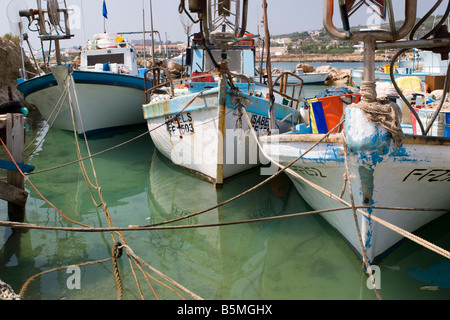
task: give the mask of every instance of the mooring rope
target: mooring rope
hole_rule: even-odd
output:
[[[203,300],[201,297],[195,294],[180,284],[176,282],[172,279],[168,277],[164,274],[155,268],[151,266],[144,261],[140,258],[134,252],[129,246],[125,245],[121,246],[126,249],[128,254],[130,254],[138,263],[143,265],[145,266],[160,276],[167,281],[193,298],[197,300]]]
[[[344,134],[340,134],[343,140],[344,151],[345,165],[345,176],[344,178],[349,188],[349,195],[352,207],[352,213],[359,242],[363,259],[363,263],[370,277],[373,289],[378,299],[381,300],[381,296],[376,285],[374,277],[373,278],[372,268],[368,260],[367,255],[366,249],[363,243],[362,236],[359,226],[352,188],[349,169],[348,162],[348,147],[346,139]],[[344,192],[342,190],[340,197],[342,198]]]
[[[75,266],[80,267],[97,264],[104,263],[112,260],[112,258],[108,258],[100,260],[87,262],[78,264],[74,264],[69,266],[63,266],[47,270],[34,275],[26,280],[21,289],[19,293],[20,297],[24,297],[27,290],[32,281],[36,280],[39,277],[46,274],[62,270],[70,268]]]
[[[240,224],[258,222],[270,221],[279,219],[283,219],[328,212],[348,210],[352,208],[348,206],[304,212],[268,217],[243,220],[227,222],[189,225],[161,226],[161,223],[141,226],[115,227],[92,227],[88,228],[51,226],[33,224],[21,222],[5,221],[0,221],[0,227],[8,227],[18,229],[51,230],[56,231],[83,232],[83,233],[106,232],[114,232],[119,231],[123,232],[146,231],[164,230],[187,229],[197,228],[218,227]],[[448,212],[448,209],[436,208],[415,208],[397,207],[375,206],[355,206],[356,209],[392,210],[395,211],[419,211]],[[216,207],[201,211],[203,213],[210,211],[216,208]],[[188,215],[181,217],[181,220],[186,219],[192,215]]]
[[[123,300],[123,286],[122,282],[120,278],[120,274],[117,262],[117,259],[121,257],[122,255],[122,245],[120,242],[116,242],[113,246],[112,251],[112,261],[115,279],[116,279],[117,291],[118,291],[117,295],[117,299],[119,300]]]
[[[55,206],[42,195],[39,191],[23,172],[13,157],[11,153],[1,138],[0,137],[0,141],[3,146],[7,152],[9,156],[19,172],[28,182],[31,186],[38,194],[43,200],[53,208],[67,220],[75,224],[77,224],[85,227],[90,228],[90,226],[77,222],[69,218],[65,215]]]
[[[449,259],[450,259],[450,252],[423,239],[411,233],[388,222],[375,216],[368,213],[360,209],[357,209],[358,212],[362,214],[366,217],[375,221],[379,223],[387,228],[392,230],[398,233],[404,237],[409,239]],[[267,154],[264,149],[257,138],[257,143],[264,156],[283,170],[283,169],[290,174],[301,180],[331,198],[345,205],[350,209],[352,206],[351,204],[331,192],[316,184],[306,179],[300,175],[296,172],[286,166],[284,166],[279,163],[274,159]],[[248,116],[244,108],[243,107],[244,114],[246,117],[248,122],[250,123]],[[287,165],[290,166],[298,160],[295,160]],[[448,211],[448,209],[441,209],[435,211]],[[318,145],[318,142],[313,144],[314,147]],[[333,128],[329,133],[333,132],[335,128]],[[256,134],[252,131],[253,134],[256,138]],[[310,147],[308,151],[311,149]]]
[[[315,143],[306,151],[296,159],[284,167],[272,160],[273,163],[281,168],[278,172],[255,186],[217,205],[207,209],[175,219],[155,224],[138,227],[134,227],[120,228],[113,226],[113,222],[108,228],[94,228],[87,226],[89,228],[79,228],[57,227],[41,226],[23,223],[7,222],[0,221],[0,225],[15,228],[21,228],[53,230],[67,230],[85,232],[114,232],[129,231],[152,230],[165,230],[170,229],[195,228],[221,226],[236,224],[241,223],[246,223],[296,217],[309,214],[345,210],[352,208],[363,214],[368,214],[359,209],[366,208],[370,208],[374,209],[381,208],[391,210],[418,210],[415,208],[374,207],[376,206],[364,207],[362,206],[358,207],[348,203],[340,201],[346,205],[345,207],[314,211],[280,216],[230,222],[200,225],[172,226],[160,226],[181,220],[210,211],[214,209],[227,204],[245,195],[266,183],[285,171],[291,174],[296,172],[288,168],[291,166],[331,134],[336,128],[342,124],[342,120],[337,126]],[[168,278],[138,258],[127,244],[119,245],[120,242],[116,241],[113,248],[112,253],[113,257],[104,261],[112,260],[115,265],[114,269],[117,270],[116,281],[118,288],[118,298],[123,298],[122,290],[123,290],[121,283],[117,265],[117,261],[118,256],[114,257],[118,248],[126,248],[128,254],[135,262],[139,268],[141,263],[146,266],[167,280]],[[447,211],[447,209],[432,209],[428,208],[421,210],[440,211]],[[329,192],[324,193],[336,199],[340,198]],[[256,140],[263,153],[265,153],[260,144],[256,136]],[[184,291],[185,288],[177,284],[176,287]],[[245,108],[243,108],[247,121],[249,121]],[[199,296],[192,294],[195,299],[201,299]],[[441,253],[449,255],[445,250]],[[196,99],[201,93],[199,93],[192,101]],[[94,155],[90,154],[88,158],[92,158]],[[178,114],[188,107],[187,105]],[[266,153],[265,155],[269,160],[270,158]],[[185,292],[191,292],[187,288]],[[141,135],[148,134],[147,131]],[[252,129],[251,122],[249,127]],[[103,204],[106,205],[101,197]],[[81,160],[80,159],[74,162],[75,163]],[[254,131],[251,132],[255,135]]]
[[[49,120],[46,121],[48,126],[51,127],[56,120],[57,117],[61,111],[68,92],[66,87],[61,94],[55,106],[52,111],[48,117]],[[41,139],[39,143],[25,156],[25,159],[31,156],[43,142],[46,136],[45,134]],[[25,149],[25,151],[29,149],[31,146],[37,139],[43,131],[45,127],[44,125],[38,132],[32,140]],[[52,121],[51,118],[57,109],[57,111]],[[46,135],[49,132],[47,131]]]

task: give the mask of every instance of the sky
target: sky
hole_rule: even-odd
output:
[[[68,6],[73,9],[71,16],[71,26],[74,37],[61,43],[61,48],[81,45],[91,39],[93,35],[104,31],[104,21],[106,21],[106,32],[116,32],[143,31],[144,16],[146,29],[150,31],[150,3],[152,3],[153,21],[154,30],[158,30],[163,41],[168,40],[173,42],[186,40],[186,31],[180,20],[178,10],[180,0],[105,0],[109,18],[105,20],[102,15],[103,0],[66,0]],[[302,31],[322,29],[323,0],[267,0],[268,6],[269,28],[272,36]],[[35,0],[0,0],[0,36],[10,32],[10,26],[7,13],[8,4],[12,1],[17,5],[23,4],[29,9],[36,9],[37,5]],[[248,30],[256,34],[259,26],[261,35],[264,31],[259,23],[263,18],[262,0],[249,0],[249,13]],[[372,23],[375,15],[365,7],[360,10],[359,20],[353,17],[351,21],[354,25]],[[435,0],[418,0],[418,14],[422,15],[435,4]],[[396,12],[400,12],[397,19],[401,19],[404,6],[404,0],[393,0]],[[28,31],[32,46],[38,46],[37,34]],[[437,13],[443,14],[448,1],[443,1]],[[126,37],[130,39],[142,39],[142,35]],[[198,25],[194,25],[193,32],[198,31]],[[190,0],[185,0],[187,8]],[[47,1],[43,0],[42,2],[45,7]]]

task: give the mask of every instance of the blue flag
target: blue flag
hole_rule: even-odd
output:
[[[106,5],[105,0],[103,0],[103,15],[106,19],[108,18],[107,14],[108,14]]]

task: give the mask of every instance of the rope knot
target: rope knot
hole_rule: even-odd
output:
[[[117,259],[121,257],[123,252],[122,244],[120,242],[116,242],[113,246],[112,251],[112,255],[114,259]]]

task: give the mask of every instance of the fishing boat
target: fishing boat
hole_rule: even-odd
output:
[[[324,84],[327,79],[329,75],[329,72],[307,72],[306,74],[302,68],[296,68],[294,74],[298,77],[287,76],[285,82],[290,85],[293,84],[299,83],[299,79],[297,78],[301,78],[303,82],[303,84]],[[272,78],[274,82],[277,78],[282,72],[283,71],[274,72],[277,70],[273,70],[272,74]]]
[[[418,77],[420,80],[425,82],[427,76],[440,76],[445,75],[448,64],[448,60],[443,60],[440,55],[432,52],[420,50],[418,53],[419,57],[419,61],[411,62],[411,61],[400,63],[400,68],[395,64],[393,72],[395,80],[410,77]],[[375,81],[389,82],[391,81],[390,72],[390,64],[387,64],[376,67],[375,71]],[[351,74],[354,85],[360,88],[363,75],[363,70],[359,69],[353,69]]]
[[[213,8],[216,4],[209,4],[196,9],[205,28],[193,36],[193,44],[188,51],[190,70],[190,78],[184,83],[174,86],[171,79],[147,90],[147,104],[143,105],[144,117],[147,121],[151,137],[158,150],[171,161],[202,176],[218,185],[222,184],[224,180],[246,170],[265,163],[265,159],[259,156],[256,142],[249,134],[249,126],[243,113],[244,108],[251,120],[251,127],[260,134],[266,134],[270,130],[289,131],[296,124],[302,121],[299,92],[298,98],[290,97],[282,92],[273,94],[274,98],[271,103],[268,87],[254,83],[255,57],[254,35],[244,32],[239,28],[240,22],[230,22],[228,12],[235,12],[231,17],[240,17],[241,8],[238,3],[221,9]],[[153,68],[146,73],[163,72],[162,68]],[[225,26],[234,25],[234,29],[222,31]],[[274,127],[269,127],[269,118],[273,119]],[[246,12],[247,1],[243,3],[243,12]]]
[[[72,64],[62,64],[60,56],[59,41],[72,38],[67,21],[67,9],[59,9],[58,1],[48,1],[48,10],[20,11],[21,16],[28,18],[30,24],[35,22],[40,26],[39,30],[40,38],[44,41],[55,42],[57,65],[47,68],[45,73],[29,79],[25,76],[19,81],[18,90],[23,93],[25,100],[36,107],[51,126],[58,129],[74,131],[80,136],[90,136],[97,132],[128,125],[145,124],[140,107],[145,100],[143,94],[145,88],[143,73],[138,69],[135,49],[122,36],[114,33],[105,33],[96,35],[82,48],[80,56],[81,60],[79,69],[74,69]],[[45,25],[52,25],[56,31],[61,27],[59,23],[60,12],[65,12],[65,35],[52,35]]]
[[[428,136],[432,122],[424,127],[414,109],[405,102],[420,128],[417,135],[405,135],[401,128],[401,111],[398,105],[388,100],[377,100],[375,90],[374,53],[377,48],[389,48],[433,47],[437,36],[436,29],[432,31],[436,38],[432,41],[427,38],[416,41],[400,40],[413,29],[416,19],[416,0],[405,0],[405,23],[397,30],[394,24],[389,31],[349,31],[348,13],[356,1],[345,1],[340,8],[344,27],[343,31],[336,28],[333,22],[334,0],[324,0],[324,26],[328,33],[337,39],[345,41],[365,41],[365,71],[360,96],[353,94],[346,97],[334,96],[331,110],[325,101],[318,100],[310,101],[310,129],[298,128],[288,134],[266,136],[259,138],[265,155],[285,170],[304,199],[316,210],[321,210],[320,215],[336,229],[362,260],[370,264],[377,263],[404,239],[408,238],[428,247],[438,253],[443,252],[435,246],[415,238],[413,233],[444,214],[450,209],[450,199],[448,192],[450,181],[450,136]],[[391,1],[377,1],[390,17],[390,21],[395,21]],[[340,102],[341,98],[351,100],[349,106]],[[442,111],[438,108],[432,113],[436,116]]]

